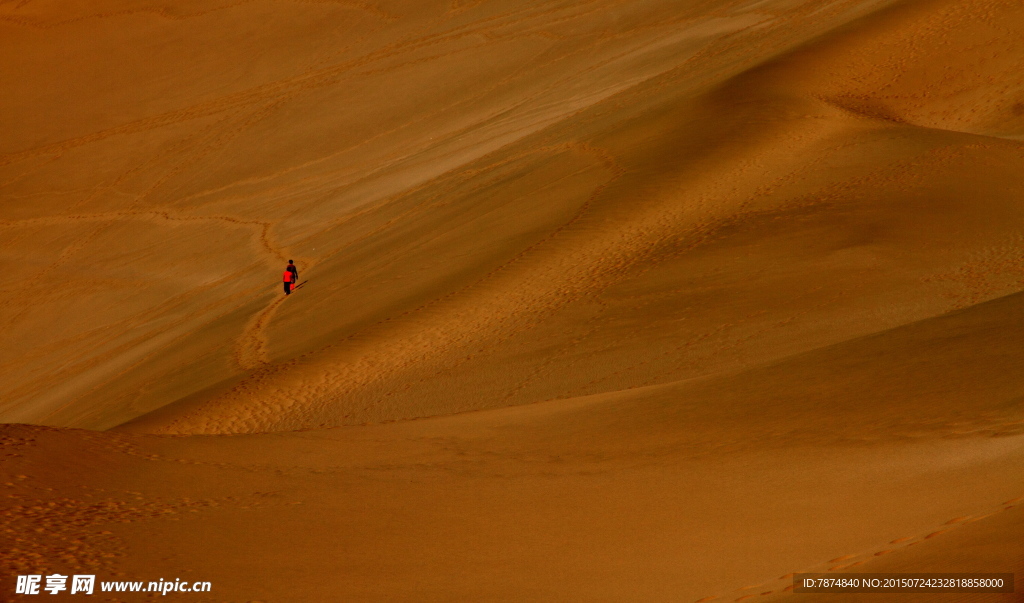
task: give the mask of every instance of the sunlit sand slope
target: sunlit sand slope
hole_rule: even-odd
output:
[[[314,246],[340,250],[316,264],[304,295],[271,303],[253,317],[234,349],[250,372],[140,419],[126,429],[174,433],[249,432],[400,419],[615,391],[729,371],[918,320],[1020,289],[1024,276],[1020,178],[1024,149],[1014,138],[1020,77],[1016,65],[1020,6],[988,3],[918,2],[883,8],[789,51],[763,27],[715,38],[721,44],[743,43],[745,52],[763,52],[764,61],[748,69],[726,49],[673,68],[374,208],[347,218]],[[807,30],[840,20],[807,15]]]
[[[822,329],[819,310],[843,294],[843,286],[827,287],[780,312],[759,313],[788,296],[773,279],[750,291],[720,269],[733,263],[727,256],[694,273],[691,252],[723,231],[818,202],[798,200],[829,187],[859,188],[807,159],[824,155],[843,165],[843,143],[827,140],[853,124],[888,152],[912,160],[934,141],[892,151],[883,127],[828,105],[820,119],[805,119],[769,105],[738,112],[739,96],[715,97],[729,78],[878,7],[872,3],[610,2],[383,2],[251,2],[223,3],[3,3],[0,7],[3,137],[0,141],[1,250],[11,271],[0,316],[12,342],[1,355],[3,420],[108,428],[180,399],[186,407],[210,399],[215,407],[157,429],[232,431],[385,420],[578,395],[708,373],[806,349],[944,310],[950,303],[937,290],[903,303],[887,321],[861,317],[880,300],[827,315],[846,329]],[[309,284],[285,304],[276,281],[286,258],[295,258]],[[883,274],[877,294],[907,297]],[[638,318],[650,332],[621,343]],[[632,367],[639,345],[650,351],[651,364]],[[796,247],[771,262],[812,257]]]
[[[209,580],[232,600],[483,600],[694,601],[710,596],[733,601],[750,594],[784,596],[794,571],[1015,571],[1021,567],[1024,436],[1024,375],[1006,369],[1024,360],[1016,335],[1024,324],[1024,295],[1016,294],[945,316],[785,359],[768,366],[710,379],[433,419],[276,434],[168,437],[19,426],[4,427],[10,507],[0,517],[16,539],[4,562],[11,574],[44,568],[140,579],[162,576]]]

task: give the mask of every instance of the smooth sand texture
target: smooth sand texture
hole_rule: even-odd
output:
[[[0,488],[4,598],[18,573],[95,573],[101,578],[211,580],[215,590],[202,601],[605,601],[790,600],[788,573],[800,571],[1017,571],[1024,581],[1024,292],[1024,5],[980,0],[850,1],[313,1],[0,1],[0,249],[7,272],[0,315],[8,344],[0,347]],[[296,259],[304,286],[286,299],[277,280],[287,258]],[[807,601],[885,600],[885,595],[797,596]],[[1019,594],[905,600],[1021,601]]]

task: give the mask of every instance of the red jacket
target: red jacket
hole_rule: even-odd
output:
[[[292,272],[286,270],[283,274],[283,282],[290,283],[290,282],[294,282],[294,276]]]

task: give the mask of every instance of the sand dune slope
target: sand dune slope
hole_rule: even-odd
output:
[[[259,435],[167,437],[6,426],[8,493],[16,504],[3,513],[5,528],[17,534],[15,552],[5,560],[12,572],[34,568],[83,569],[141,579],[155,574],[210,580],[233,600],[578,600],[693,601],[711,596],[737,600],[751,592],[784,595],[790,572],[879,568],[945,571],[1014,571],[1021,567],[1019,504],[1024,496],[1019,470],[1024,459],[1024,377],[1005,368],[1023,360],[1016,336],[1024,321],[1024,294],[1015,294],[958,312],[726,376],[575,399],[385,425]],[[970,551],[942,544],[953,538],[970,538]],[[22,529],[29,521],[47,527],[43,534]]]
[[[967,37],[948,36],[964,14],[953,4],[917,3],[880,11],[716,84],[693,87],[691,70],[676,68],[469,166],[473,168],[411,195],[410,215],[387,215],[388,230],[359,241],[398,283],[438,277],[437,263],[454,250],[485,243],[467,230],[492,234],[539,217],[553,199],[577,199],[558,219],[509,255],[475,247],[474,257],[492,259],[486,271],[448,283],[443,293],[380,313],[376,322],[329,332],[322,327],[337,323],[335,297],[306,296],[270,307],[262,342],[266,366],[134,423],[156,432],[248,432],[402,419],[618,390],[729,371],[921,319],[1017,290],[1024,281],[1018,178],[1024,149],[1004,131],[995,137],[992,111],[974,121],[976,106],[950,101],[995,92],[1008,103],[1015,90],[1010,48],[995,61],[966,51],[981,40],[1004,44],[1005,32],[982,19]],[[944,65],[972,77],[933,76],[931,55],[915,49],[920,45],[961,57]],[[362,301],[364,291],[393,296],[403,288],[353,279],[344,288]],[[567,171],[569,160],[587,175],[575,182],[551,181],[548,170]],[[550,157],[538,171],[529,155],[539,148]],[[333,275],[350,273],[339,260],[328,260]],[[483,188],[463,198],[462,181]],[[405,253],[407,241],[417,241],[417,258]],[[490,214],[472,223],[479,202]]]
[[[142,580],[177,578],[212,581],[211,601],[669,601],[786,599],[794,571],[1023,571],[1024,333],[1024,82],[1020,65],[1024,5],[986,0],[838,1],[621,0],[300,2],[292,0],[0,2],[0,254],[7,269],[0,318],[8,345],[0,346],[0,517],[2,574],[72,572]],[[289,257],[299,264],[304,287],[285,299],[277,279]],[[969,600],[1020,601],[1019,594]]]
[[[871,5],[537,5],[507,14],[484,2],[461,10],[423,4],[418,13],[353,5],[305,5],[301,11],[252,2],[211,11],[143,7],[50,17],[43,5],[5,6],[14,102],[8,124],[2,249],[19,275],[2,313],[14,341],[2,361],[5,420],[107,428],[178,400],[146,424],[159,431],[257,431],[408,418],[632,388],[730,370],[927,317],[1008,292],[1021,286],[1013,5],[922,1],[876,10]],[[183,52],[228,21],[288,14],[260,36],[297,37],[289,28],[307,28],[301,46],[280,45],[236,79],[218,77],[240,61],[236,50],[217,50],[184,72],[150,54]],[[161,46],[142,49],[151,62],[61,81],[57,98],[46,62],[71,59],[53,54],[50,35],[89,47],[83,65],[164,35]],[[271,286],[286,255],[296,257],[311,282],[286,301]],[[487,61],[487,78],[466,70],[483,50],[507,53],[523,63],[517,72]],[[408,91],[368,105],[370,89]],[[399,98],[439,109],[413,113]]]
[[[674,2],[530,2],[511,7],[499,2],[244,2],[200,3],[110,0],[97,3],[3,2],[0,6],[1,116],[0,181],[2,200],[0,252],[12,270],[0,314],[6,332],[21,345],[4,349],[0,367],[4,375],[3,419],[102,429],[278,361],[338,344],[373,325],[454,294],[565,225],[618,171],[608,153],[574,136],[509,146],[664,71],[720,55],[700,76],[736,69],[741,54],[730,37],[742,33],[783,46],[795,42],[783,15],[803,21],[824,4],[746,10],[740,3],[704,2],[681,8]],[[279,275],[285,258],[295,258],[311,281],[311,307],[298,309],[299,326],[280,316]],[[857,8],[844,4],[819,15],[797,41]]]
[[[20,344],[0,359],[5,380],[4,419],[105,429],[180,399],[184,406],[210,399],[217,408],[164,430],[245,431],[386,420],[595,393],[735,368],[946,311],[960,283],[921,290],[921,277],[941,277],[978,254],[1015,245],[1013,217],[996,198],[979,232],[947,237],[942,221],[923,240],[889,240],[897,257],[876,257],[874,238],[909,234],[869,202],[917,217],[916,208],[889,202],[910,196],[953,204],[938,220],[962,221],[954,183],[983,164],[998,179],[1015,168],[1017,144],[1008,141],[986,153],[966,153],[971,141],[869,119],[818,100],[819,71],[840,67],[848,34],[827,33],[879,7],[869,3],[606,3],[534,3],[510,10],[497,3],[346,4],[246,2],[220,6],[85,6],[70,12],[35,3],[2,6],[7,81],[3,166],[3,252],[19,272],[3,312],[6,328]],[[762,254],[739,242],[700,269],[692,264],[712,241],[737,228],[779,250],[750,268],[757,273],[776,263],[804,277],[775,276],[756,284],[728,269],[740,257]],[[768,224],[835,239],[847,251],[830,259],[803,240],[780,246],[764,229]],[[274,284],[284,258],[296,258],[309,282],[304,297],[283,301]],[[784,100],[748,71],[775,58],[798,78]],[[841,57],[807,67],[787,51],[820,35]],[[928,259],[930,241],[949,252],[903,275],[907,253]],[[855,282],[864,302],[842,310],[833,306]],[[852,268],[877,272],[875,284],[841,277]],[[870,46],[884,33],[863,25],[859,43]],[[125,48],[135,51],[119,71],[106,68]],[[802,300],[762,315],[798,289]],[[914,43],[945,45],[945,29]],[[641,344],[650,363],[630,367]],[[62,66],[76,66],[75,77],[55,79]],[[652,332],[627,338],[638,321]],[[864,316],[885,304],[892,316]],[[936,6],[914,4],[917,13],[931,15]]]

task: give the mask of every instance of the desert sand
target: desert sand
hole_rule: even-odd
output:
[[[794,572],[1015,572],[1024,581],[1024,122],[1024,5],[988,0],[556,0],[509,2],[494,0],[0,0],[0,252],[5,270],[0,357],[0,597],[17,602],[16,575],[94,573],[98,579],[211,581],[211,593],[166,595],[187,601],[1024,601],[1023,594],[821,595],[790,593]],[[288,258],[298,265],[302,287],[286,298],[279,277]],[[96,600],[153,601],[153,594],[102,593]]]

